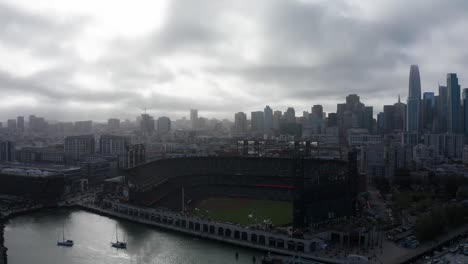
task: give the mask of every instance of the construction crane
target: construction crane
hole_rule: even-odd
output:
[[[154,108],[149,108],[143,107],[145,108],[139,108],[144,111],[144,114],[146,114],[148,109],[149,110],[153,109]]]

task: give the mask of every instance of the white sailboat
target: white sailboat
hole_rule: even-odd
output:
[[[59,246],[72,247],[74,244],[73,240],[65,239],[64,231],[65,229],[64,230],[64,225],[63,223],[62,234],[62,239],[61,241],[57,241],[57,246]]]
[[[127,247],[127,243],[122,241],[119,241],[118,236],[117,223],[116,226],[116,232],[115,230],[116,236],[116,240],[115,242],[111,242],[111,246],[115,248],[122,249],[126,249]]]

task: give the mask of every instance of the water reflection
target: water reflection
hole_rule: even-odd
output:
[[[8,264],[15,264],[32,263],[36,264],[63,263],[79,264],[88,263],[142,263],[167,264],[236,263],[252,263],[252,256],[256,257],[258,264],[261,252],[233,246],[219,242],[193,238],[193,237],[166,231],[126,221],[117,220],[83,211],[60,210],[41,212],[15,218],[6,223],[5,234],[5,244],[8,248]],[[115,240],[115,227],[117,223],[120,238],[125,238],[128,244],[128,250],[115,249],[110,246],[110,241]],[[56,242],[61,236],[63,222],[65,225],[65,231],[67,238],[74,239],[75,245],[71,248],[56,247]],[[239,252],[239,260],[235,259],[235,252]]]

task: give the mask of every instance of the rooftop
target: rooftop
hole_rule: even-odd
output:
[[[58,175],[65,172],[75,171],[81,169],[78,167],[74,167],[61,165],[49,164],[33,164],[29,163],[9,162],[0,163],[0,173],[5,174],[26,176],[43,177]]]

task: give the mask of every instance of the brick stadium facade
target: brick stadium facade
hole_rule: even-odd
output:
[[[195,200],[200,200],[208,197],[227,196],[286,201],[293,201],[294,225],[298,227],[307,225],[312,222],[323,221],[331,217],[354,216],[357,192],[358,176],[355,152],[350,152],[347,162],[339,160],[324,160],[308,158],[276,158],[254,157],[192,157],[165,159],[149,162],[127,170],[126,172],[130,187],[129,198],[132,203],[147,206],[161,206],[180,211],[182,206],[182,187],[186,196]]]

